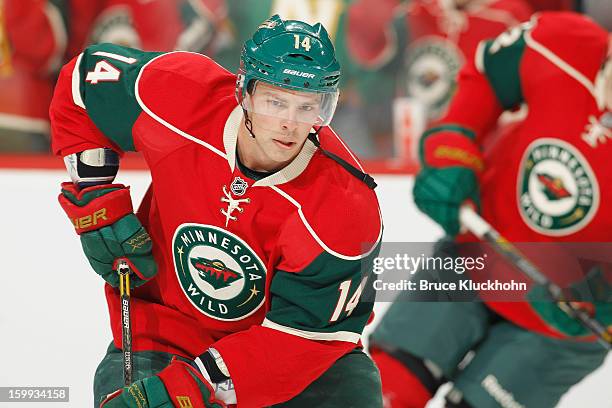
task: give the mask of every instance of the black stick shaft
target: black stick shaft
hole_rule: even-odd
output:
[[[121,319],[122,325],[122,340],[123,366],[124,382],[126,386],[131,384],[133,375],[132,358],[131,316],[130,315],[130,268],[125,260],[120,260],[119,263],[118,269],[120,284]]]

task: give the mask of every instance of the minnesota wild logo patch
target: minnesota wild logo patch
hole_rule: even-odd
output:
[[[225,321],[233,321],[242,319],[254,313],[264,303],[266,274],[265,266],[255,252],[239,237],[216,226],[197,224],[182,224],[176,229],[173,240],[173,252],[174,264],[178,279],[185,295],[200,312],[212,318]]]
[[[454,44],[449,41],[432,36],[428,36],[414,42],[411,46],[405,63],[406,71],[406,90],[408,95],[425,102],[430,117],[436,117],[444,110],[455,88],[455,77],[464,61],[461,53]]]
[[[518,185],[518,206],[521,216],[527,225],[534,230],[545,235],[554,236],[561,236],[573,233],[581,229],[588,224],[597,211],[599,203],[599,190],[597,180],[589,164],[582,154],[572,145],[562,140],[550,138],[541,138],[531,143],[525,151],[519,170]]]

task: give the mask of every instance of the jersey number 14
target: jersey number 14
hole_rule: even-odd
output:
[[[100,82],[118,81],[120,77],[121,71],[106,60],[101,60],[96,63],[94,70],[87,73],[86,80],[92,84],[96,84]],[[137,60],[134,58],[127,57],[112,53],[99,51],[92,54],[105,57],[129,64],[134,64]]]
[[[350,316],[353,311],[358,304],[362,293],[366,284],[367,278],[364,278],[359,285],[355,292],[347,302],[351,284],[352,281],[350,280],[343,281],[339,286],[339,292],[340,292],[338,300],[332,316],[329,321],[334,322],[338,320],[340,316],[343,311],[347,313],[346,316]]]

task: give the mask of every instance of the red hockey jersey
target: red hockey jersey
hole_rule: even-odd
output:
[[[152,238],[159,274],[151,281],[133,291],[133,346],[135,351],[153,349],[195,357],[212,345],[222,354],[235,384],[239,406],[262,407],[288,400],[300,392],[345,353],[356,347],[373,305],[359,301],[372,258],[377,254],[382,232],[381,218],[375,193],[307,141],[298,157],[285,168],[256,182],[243,174],[235,163],[237,134],[243,114],[234,97],[236,77],[203,55],[183,52],[148,53],[108,44],[89,47],[62,70],[51,106],[53,152],[61,156],[95,147],[107,146],[119,151],[137,150],[143,153],[152,175],[152,186],[139,215]],[[360,164],[331,128],[324,128],[319,134],[321,145],[354,165]],[[121,344],[120,313],[117,290],[105,287],[116,346]]]
[[[441,120],[439,132],[454,132],[445,125],[458,124],[475,133],[477,142],[482,145],[503,110],[516,108],[524,102],[529,109],[524,121],[496,140],[485,151],[485,170],[481,178],[481,214],[503,235],[513,242],[607,242],[612,227],[611,208],[612,191],[604,182],[612,177],[612,169],[608,164],[612,146],[609,140],[612,136],[610,114],[605,108],[601,90],[602,82],[598,74],[608,51],[608,33],[585,16],[566,12],[542,12],[529,22],[516,27],[492,40],[481,43],[474,59],[461,71],[457,93],[446,116]],[[557,337],[562,335],[540,319],[527,303],[489,303],[490,307],[518,325]]]

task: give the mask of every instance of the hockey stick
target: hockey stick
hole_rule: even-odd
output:
[[[612,349],[612,334],[600,322],[593,318],[585,311],[579,308],[572,302],[566,299],[561,288],[550,280],[513,245],[502,236],[469,206],[463,206],[460,210],[459,215],[460,223],[479,238],[488,242],[494,249],[498,253],[514,266],[538,284],[545,286],[559,308],[569,316],[575,319],[598,338],[598,342],[605,348],[609,350]]]
[[[130,306],[130,267],[124,259],[119,260],[117,271],[119,275],[120,298],[121,302],[122,340],[123,365],[124,385],[129,386],[132,382],[132,346],[131,329]]]

